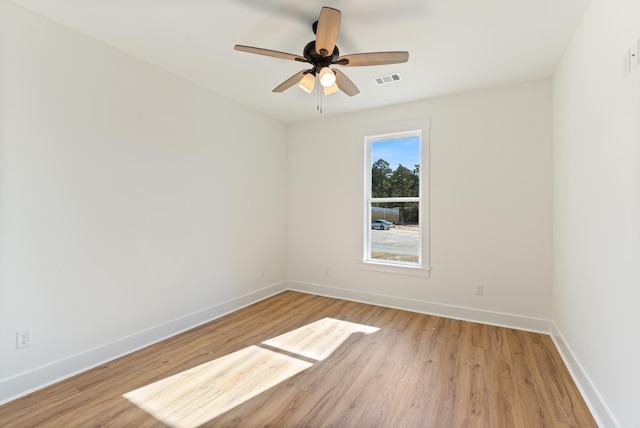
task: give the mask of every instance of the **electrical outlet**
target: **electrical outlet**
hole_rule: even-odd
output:
[[[329,266],[328,265],[325,269],[325,275],[330,275],[330,273],[331,271]]]
[[[16,337],[16,349],[19,349],[31,346],[32,340],[32,335],[31,330],[27,330],[23,331],[17,332]]]
[[[262,278],[266,277],[266,270],[267,269],[263,268],[261,270],[261,276]]]
[[[484,292],[484,286],[481,284],[476,284],[475,289],[475,295],[482,296]]]

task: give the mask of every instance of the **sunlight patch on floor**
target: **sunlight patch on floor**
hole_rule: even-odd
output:
[[[128,393],[124,397],[166,424],[176,428],[196,427],[216,417],[313,365],[312,364],[289,356],[255,346],[251,346],[241,350],[177,374]]]
[[[353,334],[358,333],[370,334],[379,330],[379,328],[364,325],[330,318],[325,318],[264,342],[263,344],[295,354],[319,361],[323,360],[330,356],[337,348]]]
[[[380,330],[377,328],[330,318],[326,318],[263,342],[269,349],[257,345],[251,346],[187,370],[127,393],[124,397],[160,421],[173,428],[188,428],[197,427],[211,420],[314,365],[303,358],[321,361],[328,357],[353,334],[358,333],[370,334]],[[278,348],[289,354],[277,352]]]

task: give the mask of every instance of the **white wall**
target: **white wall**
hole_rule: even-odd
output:
[[[553,81],[554,148],[552,157],[551,82],[543,80],[296,124],[287,128],[280,123],[4,1],[0,0],[0,401],[207,320],[285,288],[285,277],[290,288],[481,321],[545,331],[553,318],[556,341],[603,426],[639,427],[640,343],[637,339],[640,261],[640,68],[623,78],[621,54],[639,35],[640,2],[594,0]],[[362,238],[363,143],[358,138],[362,126],[428,116],[431,122],[430,179],[431,277],[423,278],[359,270]],[[33,346],[15,350],[15,332],[32,329]],[[485,296],[473,296],[475,283],[485,284]]]
[[[0,401],[80,369],[253,302],[285,287],[286,205],[286,126],[276,121],[18,7],[5,0],[0,0],[0,275]],[[32,328],[33,346],[15,350],[15,333]]]
[[[593,407],[601,415],[603,426],[640,427],[640,339],[638,333],[640,326],[640,159],[640,67],[623,77],[623,53],[640,35],[640,3],[636,0],[593,0],[565,54],[554,80],[554,302],[553,315],[557,338]]]
[[[322,117],[313,121],[291,125],[289,132],[289,179],[288,279],[290,288],[444,315],[546,331],[550,330],[552,285],[552,167],[551,80],[543,80],[334,117]],[[431,277],[424,278],[360,270],[356,260],[362,257],[363,181],[364,145],[359,135],[361,126],[411,119],[427,116],[431,121],[430,176]],[[485,295],[480,297],[473,294],[475,283],[485,284]]]

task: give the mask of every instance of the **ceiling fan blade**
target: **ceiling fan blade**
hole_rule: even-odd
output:
[[[278,58],[282,59],[291,60],[302,62],[308,62],[306,58],[296,55],[278,51],[266,49],[254,47],[242,45],[235,45],[234,49],[238,51]]]
[[[316,30],[316,52],[325,56],[330,56],[333,52],[336,44],[340,26],[341,13],[339,10],[327,7],[322,7]],[[327,52],[323,54],[323,50]]]
[[[409,53],[405,51],[394,51],[390,52],[375,52],[365,53],[346,55],[339,58],[333,63],[335,64],[345,66],[369,66],[402,63],[407,62],[409,58]]]
[[[338,70],[333,70],[336,76],[336,82],[340,90],[341,90],[350,97],[356,95],[360,92],[356,86],[345,74]]]
[[[302,70],[289,78],[271,91],[274,92],[279,93],[284,91],[294,85],[300,82],[300,81],[308,71],[309,70]]]

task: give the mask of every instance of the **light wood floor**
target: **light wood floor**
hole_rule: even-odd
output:
[[[0,407],[0,427],[161,427],[232,426],[255,427],[491,427],[597,427],[548,336],[287,291],[183,334],[101,366]]]

